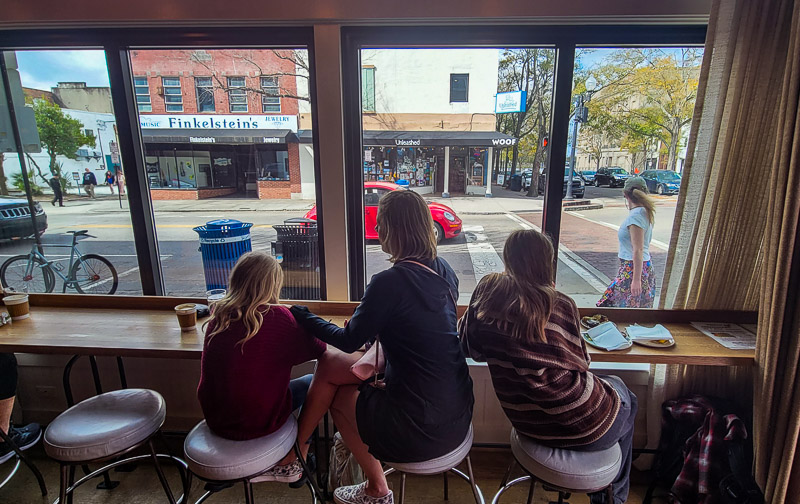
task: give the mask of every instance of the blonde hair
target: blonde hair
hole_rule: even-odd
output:
[[[388,193],[380,199],[377,215],[377,227],[378,235],[383,251],[389,254],[391,262],[397,262],[405,259],[432,260],[437,257],[436,242],[430,210],[425,201],[419,194],[411,190],[404,190],[400,189]]]
[[[243,254],[230,273],[227,292],[224,298],[214,304],[212,317],[205,323],[214,322],[214,328],[208,335],[208,340],[230,328],[231,323],[241,320],[245,328],[245,337],[236,344],[243,345],[260,331],[264,316],[269,310],[269,305],[278,303],[280,291],[283,284],[283,272],[278,262],[265,252],[256,251]]]
[[[477,318],[493,323],[506,332],[511,327],[512,337],[534,341],[547,342],[545,327],[550,316],[557,293],[553,285],[554,251],[552,243],[548,237],[533,229],[513,231],[504,244],[503,258],[505,265],[505,273],[488,275],[481,283],[473,306],[476,310]]]
[[[656,214],[655,202],[649,194],[645,186],[644,190],[637,187],[624,190],[623,192],[634,205],[644,207],[648,217],[648,221],[653,225],[655,221],[655,212]]]

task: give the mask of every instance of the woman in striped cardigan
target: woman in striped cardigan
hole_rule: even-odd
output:
[[[555,289],[553,281],[554,250],[549,238],[534,230],[520,230],[509,235],[504,247],[505,272],[484,277],[476,288],[467,311],[459,322],[459,332],[465,352],[473,359],[487,362],[497,396],[507,416],[518,433],[531,437],[539,443],[557,448],[586,451],[603,450],[620,443],[624,458],[622,468],[614,483],[615,503],[624,503],[628,496],[634,418],[637,410],[637,399],[618,377],[597,377],[589,371],[590,358],[580,334],[578,310],[573,300]],[[592,494],[592,503],[604,503],[605,493]]]

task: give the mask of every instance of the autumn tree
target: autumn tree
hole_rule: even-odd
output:
[[[52,175],[61,175],[61,164],[56,161],[57,156],[61,155],[71,159],[77,159],[77,152],[79,148],[85,145],[93,146],[97,143],[94,134],[84,132],[84,123],[65,114],[58,105],[46,100],[35,100],[33,106],[35,119],[42,147],[47,153],[49,157],[49,170]],[[42,173],[40,166],[36,165],[39,177],[46,182],[50,179]]]

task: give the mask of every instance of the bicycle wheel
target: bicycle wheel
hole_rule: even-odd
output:
[[[10,258],[0,266],[0,280],[4,288],[11,288],[18,292],[27,293],[47,293],[53,290],[55,283],[55,276],[51,268],[48,264],[38,257],[32,257],[28,255],[18,255]]]
[[[116,290],[118,286],[118,275],[116,270],[112,264],[105,258],[99,255],[93,254],[86,254],[73,264],[70,274],[70,283],[79,293],[98,294],[113,294]]]

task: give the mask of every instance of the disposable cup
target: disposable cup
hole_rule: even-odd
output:
[[[176,305],[175,310],[181,330],[184,331],[192,331],[196,329],[197,317],[197,309],[195,304],[191,303]]]
[[[224,298],[227,292],[226,289],[211,289],[206,292],[207,302],[208,300],[209,305]]]
[[[30,317],[30,313],[29,298],[27,294],[14,294],[16,295],[4,296],[3,300],[8,310],[12,320],[22,320]]]

